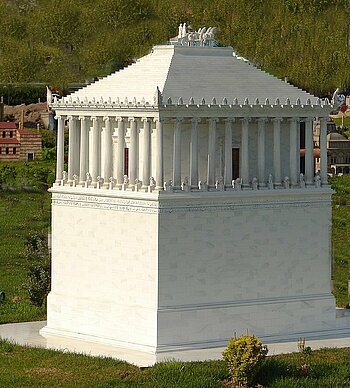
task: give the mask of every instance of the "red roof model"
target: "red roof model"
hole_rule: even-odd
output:
[[[0,129],[17,129],[16,123],[12,122],[0,122]]]

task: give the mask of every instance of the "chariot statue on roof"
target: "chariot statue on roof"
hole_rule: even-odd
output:
[[[206,46],[213,47],[217,45],[217,43],[215,40],[215,34],[217,31],[217,27],[208,27],[210,28],[203,27],[194,32],[188,31],[189,27],[184,23],[179,25],[178,30],[178,36],[170,40],[171,44],[182,46]]]

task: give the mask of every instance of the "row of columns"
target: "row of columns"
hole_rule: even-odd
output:
[[[290,161],[290,179],[292,185],[296,185],[298,180],[300,145],[300,135],[298,128],[300,119],[294,118],[289,119],[290,130],[289,134],[290,140],[289,163]],[[244,185],[249,185],[249,124],[252,119],[244,118],[241,121],[241,163],[240,174]],[[209,187],[214,187],[216,178],[215,173],[216,147],[216,130],[217,118],[209,119],[208,144],[208,155],[207,182]],[[305,121],[306,152],[305,159],[305,172],[306,184],[313,185],[314,175],[313,136],[313,119],[308,117]],[[274,185],[281,185],[281,126],[282,118],[273,118],[273,159]],[[225,120],[225,136],[224,153],[225,157],[224,168],[224,181],[225,187],[232,187],[232,124],[236,120],[230,117]],[[197,133],[198,118],[193,118],[191,122],[190,169],[190,183],[192,187],[198,187],[198,131]],[[260,186],[265,186],[266,173],[265,168],[265,125],[268,120],[265,118],[258,118],[258,147],[257,151],[258,169],[258,179]],[[181,165],[180,161],[181,157],[181,119],[176,119],[174,132],[173,169],[173,179],[174,189],[180,185],[181,169]],[[320,145],[321,151],[321,183],[327,184],[327,119],[321,119]]]
[[[85,182],[89,167],[89,127],[92,132],[91,158],[90,169],[92,184],[96,184],[103,163],[104,178],[109,179],[113,174],[113,149],[112,136],[116,131],[117,138],[116,165],[116,186],[122,186],[124,179],[124,139],[126,131],[126,118],[116,118],[116,128],[114,132],[114,117],[68,117],[69,123],[68,182],[72,182],[77,171],[79,171],[79,182]],[[300,119],[289,118],[289,145],[290,183],[295,186],[298,181],[300,145],[299,123]],[[174,125],[172,180],[174,189],[181,189],[181,141],[183,118],[175,118]],[[207,183],[209,187],[215,187],[216,143],[216,135],[218,118],[209,118],[208,136]],[[151,173],[151,148],[152,118],[142,118],[143,128],[143,141],[141,146],[143,150],[142,177],[144,186],[148,184]],[[139,119],[132,117],[128,119],[130,128],[129,169],[129,180],[131,185],[136,184],[138,165],[138,123]],[[250,162],[249,151],[249,128],[250,118],[241,118],[241,148],[240,175],[243,185],[249,185],[249,166]],[[312,185],[314,178],[313,133],[313,118],[305,118],[305,181],[307,185]],[[232,118],[225,118],[224,167],[224,187],[232,187],[232,148],[233,122],[238,119]],[[266,186],[265,155],[266,144],[265,137],[267,118],[258,118],[257,161],[258,182],[261,187]],[[192,188],[198,187],[198,126],[199,118],[191,118],[190,171],[189,183]],[[273,170],[274,184],[278,186],[281,182],[281,126],[282,118],[273,118]],[[155,119],[156,125],[156,143],[154,148],[156,165],[156,189],[162,189],[164,181],[163,160],[163,120]],[[63,178],[64,154],[64,129],[65,117],[60,116],[58,120],[57,159],[57,170],[56,179],[58,183]],[[327,121],[324,117],[321,121],[320,139],[321,159],[320,177],[323,184],[327,184]],[[101,138],[103,143],[104,155],[101,159]],[[102,126],[104,126],[103,136],[101,137]]]
[[[79,183],[86,182],[87,174],[91,174],[92,185],[96,185],[103,163],[104,178],[108,179],[113,176],[113,144],[112,139],[114,132],[114,118],[108,117],[95,117],[59,116],[57,134],[57,155],[56,182],[60,182],[63,178],[64,171],[64,132],[65,120],[68,119],[69,137],[68,162],[68,183],[72,182],[79,171]],[[116,118],[116,129],[117,142],[116,159],[116,186],[121,186],[124,181],[124,156],[126,125],[126,118]],[[137,181],[138,161],[138,118],[129,118],[130,127],[129,180],[133,186]],[[148,185],[151,172],[151,131],[152,119],[143,117],[143,154],[142,177],[144,184]],[[163,188],[163,121],[156,118],[156,145],[155,149],[156,169],[156,180],[158,189]],[[89,131],[91,127],[91,148],[89,144]],[[101,158],[101,151],[102,141],[104,153]],[[89,148],[92,150],[89,156]],[[104,129],[101,136],[102,126]]]

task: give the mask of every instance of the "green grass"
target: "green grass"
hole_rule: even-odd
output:
[[[44,306],[40,308],[32,306],[29,301],[27,294],[23,286],[26,280],[26,274],[25,259],[22,254],[27,236],[31,233],[44,234],[48,233],[50,222],[50,194],[42,191],[0,191],[0,234],[1,238],[0,249],[0,290],[5,292],[7,298],[0,305],[0,323],[40,320],[45,319],[46,312]]]
[[[222,361],[192,362],[185,363],[172,361],[158,364],[150,368],[141,369],[127,363],[107,358],[96,358],[36,348],[22,347],[0,340],[0,387],[19,387],[151,387],[167,388],[172,387],[196,388],[223,387],[229,376],[226,364]],[[308,361],[310,365],[310,371],[308,377],[301,377],[298,367],[300,363],[300,355],[296,353],[287,355],[268,357],[256,381],[267,387],[350,387],[350,348],[344,349],[325,349],[313,352]]]
[[[335,193],[333,196],[333,210],[332,243],[333,269],[333,290],[338,306],[345,307],[350,301],[347,285],[350,274],[349,270],[350,256],[350,176],[334,177],[330,181]]]

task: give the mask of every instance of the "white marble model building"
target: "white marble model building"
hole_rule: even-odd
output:
[[[234,332],[238,334],[249,332],[266,339],[292,339],[311,332],[321,332],[337,327],[334,297],[331,292],[330,232],[331,222],[331,190],[327,184],[326,122],[331,108],[327,100],[323,101],[258,69],[235,55],[231,47],[211,47],[211,36],[188,34],[182,30],[172,44],[154,47],[151,53],[130,66],[51,104],[58,118],[57,179],[52,189],[52,289],[48,298],[48,320],[42,334],[76,337],[155,353],[183,349],[210,348],[225,345]],[[314,176],[313,143],[313,123],[316,118],[320,121],[320,175]],[[301,173],[300,158],[300,122],[305,123],[305,168]],[[69,148],[68,171],[64,172],[64,152],[63,133],[66,122],[69,128]]]

